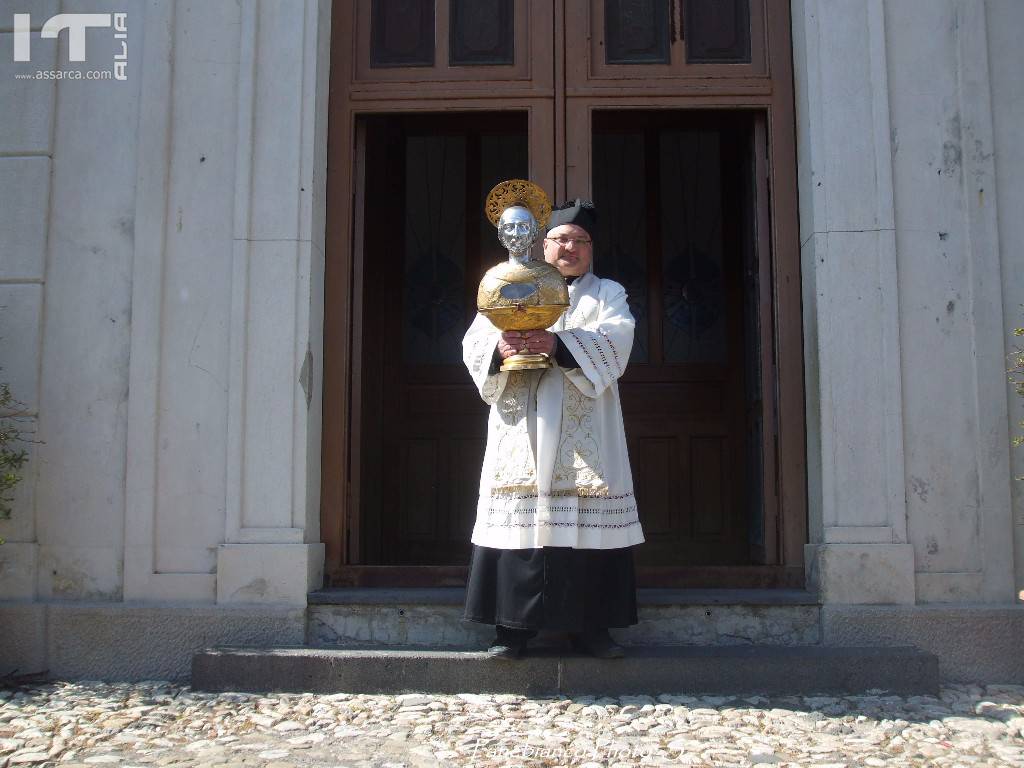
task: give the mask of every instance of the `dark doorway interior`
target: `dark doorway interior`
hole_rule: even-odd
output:
[[[600,210],[594,271],[625,284],[637,323],[636,343],[621,391],[635,485],[647,543],[637,549],[637,565],[668,570],[763,564],[765,519],[762,501],[759,321],[765,309],[759,300],[753,149],[755,112],[595,111],[593,121],[593,196]],[[461,337],[474,315],[477,283],[485,270],[506,256],[481,211],[485,194],[497,180],[528,175],[526,114],[498,112],[361,117],[364,176],[357,250],[361,242],[361,301],[355,302],[360,366],[354,383],[360,425],[356,460],[360,563],[368,565],[463,566],[467,563],[486,429],[486,413],[461,362]]]

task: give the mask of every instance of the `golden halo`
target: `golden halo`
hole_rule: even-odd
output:
[[[496,228],[503,211],[512,206],[520,205],[529,209],[538,223],[541,232],[546,231],[546,226],[552,211],[552,206],[549,198],[540,186],[530,181],[521,179],[512,179],[497,183],[488,194],[485,203],[485,214]]]

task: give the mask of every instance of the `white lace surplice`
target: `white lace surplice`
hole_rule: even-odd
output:
[[[635,324],[622,285],[587,273],[569,285],[570,309],[551,327],[579,364],[580,368],[488,373],[500,332],[479,313],[463,340],[464,360],[484,401],[490,404],[487,445],[482,469],[479,503],[471,542],[482,546],[510,549],[562,546],[587,549],[612,549],[644,542],[635,502],[617,385],[630,355]]]

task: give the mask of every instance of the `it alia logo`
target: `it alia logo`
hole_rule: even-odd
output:
[[[114,54],[115,64],[114,70],[116,79],[126,79],[127,47],[127,13],[122,12],[110,14],[75,13],[63,13],[52,16],[43,25],[40,32],[40,38],[56,39],[62,30],[68,29],[69,62],[84,62],[86,58],[86,30],[91,27],[96,28],[114,28],[114,36],[120,43],[120,51]],[[31,13],[15,13],[13,17],[13,58],[15,62],[31,62]]]

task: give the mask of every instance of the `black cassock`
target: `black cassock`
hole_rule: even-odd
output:
[[[465,618],[470,621],[523,629],[577,632],[612,627],[626,627],[637,623],[635,574],[632,547],[609,549],[577,549],[566,547],[545,547],[533,549],[500,549],[473,545],[466,598]]]

